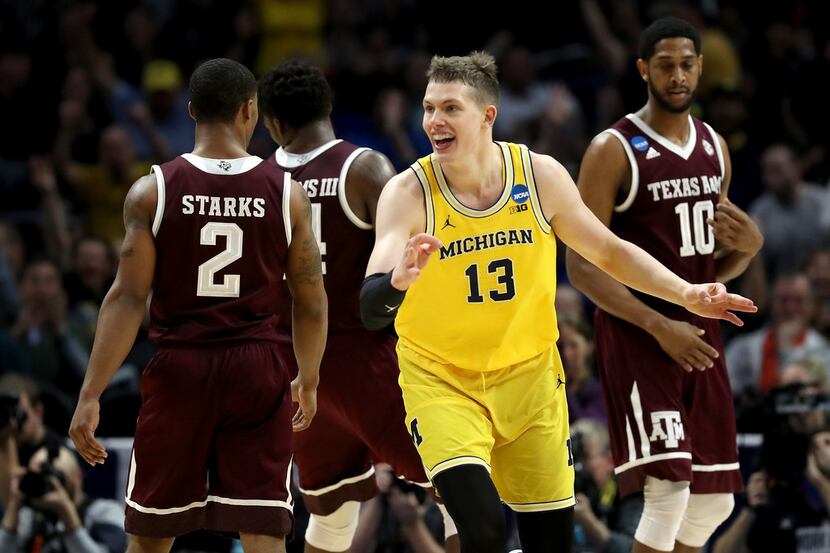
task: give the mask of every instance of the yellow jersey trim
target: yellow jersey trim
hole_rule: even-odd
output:
[[[429,157],[437,183],[442,194],[449,205],[458,212],[469,217],[476,218],[481,218],[489,216],[496,213],[506,205],[510,198],[511,187],[510,185],[513,181],[514,169],[509,148],[506,143],[497,142],[502,151],[502,156],[503,168],[502,172],[503,178],[503,190],[501,195],[497,201],[490,207],[484,210],[479,210],[470,208],[462,204],[453,194],[448,184],[438,161],[434,155]]]

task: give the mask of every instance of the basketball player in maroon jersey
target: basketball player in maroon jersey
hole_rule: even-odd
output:
[[[383,187],[396,171],[384,154],[336,139],[330,119],[332,91],[319,68],[306,63],[293,61],[274,66],[260,81],[259,98],[264,124],[280,147],[268,161],[275,161],[280,171],[288,171],[305,189],[311,202],[313,226],[322,256],[325,287],[329,300],[329,324],[327,344],[321,367],[318,416],[313,427],[295,437],[295,456],[304,503],[311,516],[305,539],[305,553],[348,551],[358,522],[359,503],[378,494],[372,462],[381,461],[390,464],[397,475],[422,486],[429,486],[419,455],[405,426],[405,412],[399,387],[395,338],[386,332],[365,330],[359,313],[359,291],[374,242],[374,224],[377,201]],[[450,549],[458,547],[453,524],[444,510]],[[290,321],[282,320],[279,330],[289,342],[292,335]],[[290,309],[291,296],[284,294],[284,310]]]
[[[284,537],[292,528],[291,459],[292,430],[304,430],[315,416],[319,363],[325,346],[327,309],[319,252],[313,234],[307,196],[289,174],[245,152],[258,118],[256,79],[246,67],[227,59],[213,59],[199,66],[191,77],[189,110],[196,123],[195,150],[160,166],[134,184],[125,199],[124,215],[126,230],[117,277],[102,305],[93,350],[69,434],[84,459],[93,465],[105,462],[106,452],[93,436],[99,420],[99,397],[129,351],[144,314],[146,300],[152,287],[150,336],[160,347],[142,374],[142,405],[137,425],[127,491],[126,531],[131,535],[128,553],[167,553],[175,536],[200,528],[239,533],[246,553],[284,551]],[[292,382],[278,346],[277,324],[287,313],[276,310],[284,274],[294,299],[293,319],[299,376]],[[292,419],[292,391],[301,405]]]
[[[622,495],[643,490],[646,504],[635,537],[634,552],[668,551],[683,552],[698,551],[731,512],[734,502],[732,493],[742,490],[737,454],[733,406],[718,321],[700,317],[669,304],[631,290],[613,280],[571,251],[568,255],[568,270],[572,282],[599,306],[596,317],[597,355],[607,405],[617,477]],[[639,245],[681,277],[693,283],[728,280],[742,273],[764,241],[752,220],[726,198],[732,168],[725,141],[707,125],[688,113],[701,72],[700,39],[696,30],[685,21],[667,17],[654,23],[642,33],[637,67],[648,88],[648,102],[642,109],[623,118],[595,138],[584,157],[578,181],[581,196],[598,218],[624,239]]]

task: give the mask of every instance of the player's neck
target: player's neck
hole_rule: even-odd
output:
[[[449,163],[441,163],[441,169],[451,189],[456,193],[476,195],[490,189],[492,185],[497,185],[500,190],[503,182],[503,165],[500,146],[491,141],[486,143],[474,153]]]
[[[236,129],[224,124],[202,124],[196,126],[195,141],[195,146],[192,153],[198,156],[213,159],[235,159],[250,156],[246,149],[247,143],[246,137]]]
[[[323,145],[336,139],[330,120],[327,119],[307,125],[298,130],[294,136],[290,137],[282,147],[285,152],[296,154],[303,154],[311,151]]]
[[[690,133],[689,112],[688,110],[678,113],[670,112],[656,107],[650,102],[636,113],[651,128],[662,136],[674,143],[681,145],[686,144]]]

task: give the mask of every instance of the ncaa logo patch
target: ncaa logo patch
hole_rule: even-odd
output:
[[[646,151],[649,146],[649,142],[644,136],[638,135],[631,138],[630,141],[631,145],[637,150],[641,152]]]
[[[705,153],[710,156],[714,155],[714,149],[712,145],[706,139],[702,139],[702,143]]]
[[[513,201],[520,204],[526,202],[529,198],[529,191],[526,185],[521,184],[517,184],[513,186],[511,192],[511,196]]]

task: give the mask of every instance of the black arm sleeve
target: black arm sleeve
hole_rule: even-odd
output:
[[[391,283],[392,272],[384,273],[376,273],[365,278],[362,284],[360,292],[360,304],[361,318],[365,327],[370,330],[380,330],[393,322],[406,293],[393,287]]]

